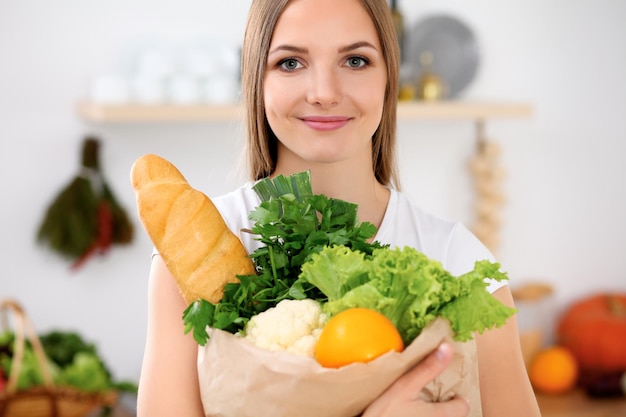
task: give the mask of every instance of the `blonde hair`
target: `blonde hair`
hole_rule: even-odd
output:
[[[264,102],[264,79],[269,48],[275,26],[289,0],[253,0],[249,11],[242,49],[242,91],[247,127],[247,156],[251,178],[256,180],[272,175],[276,165],[277,149],[277,139],[270,127],[266,118]],[[399,187],[395,150],[396,138],[396,115],[399,79],[399,50],[397,38],[389,8],[385,0],[359,0],[371,17],[378,35],[387,69],[387,84],[381,122],[373,137],[372,144],[373,167],[376,178],[381,184]]]

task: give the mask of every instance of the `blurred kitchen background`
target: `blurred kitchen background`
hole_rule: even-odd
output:
[[[245,180],[240,165],[243,131],[236,119],[186,122],[96,122],[79,115],[78,104],[88,99],[123,101],[134,81],[135,101],[156,102],[166,95],[170,101],[223,103],[237,100],[238,52],[250,1],[150,0],[114,0],[0,1],[0,189],[1,253],[0,298],[17,298],[40,331],[56,328],[75,330],[96,344],[118,379],[139,379],[145,333],[147,281],[152,246],[138,221],[128,175],[132,162],[143,153],[156,153],[172,161],[195,187],[214,197],[230,190]],[[455,17],[470,27],[477,45],[478,65],[470,83],[452,100],[481,103],[520,103],[532,106],[532,114],[522,117],[486,119],[484,135],[500,147],[499,161],[505,172],[500,185],[506,201],[499,212],[502,220],[497,255],[515,287],[537,282],[552,285],[551,314],[557,314],[575,299],[602,291],[626,291],[626,162],[626,25],[626,2],[619,0],[590,1],[488,0],[399,1],[407,30],[426,15],[443,14]],[[70,262],[36,242],[36,234],[47,207],[79,172],[82,140],[91,134],[100,140],[102,170],[109,184],[136,228],[131,245],[116,245],[104,256],[94,256],[77,270],[70,270]],[[473,224],[475,195],[468,165],[477,150],[476,125],[470,120],[415,120],[404,118],[399,123],[399,150],[403,188],[422,208],[447,218]],[[216,76],[221,89],[190,90],[184,77],[175,78],[182,69],[199,77]],[[169,92],[149,86],[150,75],[170,75]]]

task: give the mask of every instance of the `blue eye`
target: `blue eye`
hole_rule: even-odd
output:
[[[362,68],[368,65],[369,64],[369,60],[363,57],[359,56],[356,56],[348,58],[346,63],[349,67],[357,69]]]
[[[288,58],[279,62],[278,66],[282,69],[286,71],[293,71],[302,67],[302,66],[299,61],[293,58]]]

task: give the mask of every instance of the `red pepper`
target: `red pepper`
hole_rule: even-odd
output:
[[[2,393],[4,391],[7,384],[7,380],[5,377],[3,372],[1,368],[0,369],[0,393]]]
[[[112,245],[113,233],[113,218],[109,203],[103,200],[98,203],[97,212],[98,223],[97,234],[91,246],[72,264],[71,269],[75,270],[79,268],[92,256],[97,253],[102,255],[106,253]]]

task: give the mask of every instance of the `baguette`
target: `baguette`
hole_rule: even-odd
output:
[[[230,231],[221,215],[211,200],[203,193],[191,187],[179,170],[168,161],[156,155],[150,154],[139,157],[134,163],[131,170],[131,183],[136,195],[137,211],[142,224],[175,280],[183,298],[188,304],[198,299],[204,299],[215,304],[221,300],[226,283],[237,282],[237,275],[247,275],[255,273],[254,265],[240,239]]]

